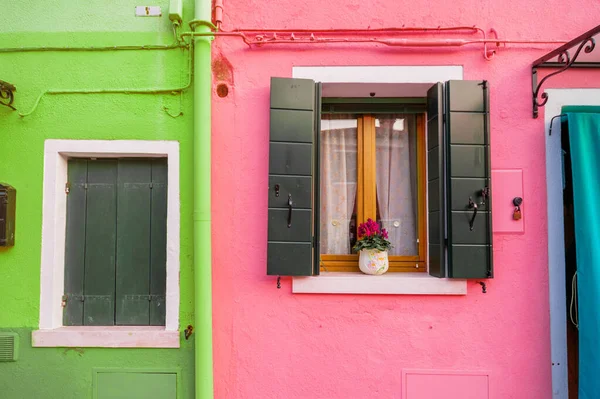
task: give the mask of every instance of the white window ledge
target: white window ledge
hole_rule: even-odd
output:
[[[380,276],[373,276],[360,273],[342,272],[326,272],[314,277],[293,277],[292,292],[295,293],[355,294],[429,295],[467,295],[467,280],[444,279],[431,276],[425,273],[390,273]]]
[[[161,326],[71,326],[52,329],[41,329],[32,332],[32,347],[92,347],[115,348],[180,348],[179,332],[167,330]]]

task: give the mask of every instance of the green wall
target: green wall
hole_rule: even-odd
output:
[[[153,368],[181,368],[184,398],[193,397],[193,343],[182,338],[180,349],[31,348],[31,331],[37,328],[39,319],[40,265],[42,211],[43,149],[45,139],[104,139],[176,140],[180,142],[181,280],[180,331],[193,322],[192,225],[192,94],[190,89],[181,96],[177,93],[155,94],[76,94],[43,96],[34,113],[21,119],[17,112],[27,113],[33,108],[38,96],[48,90],[158,89],[183,87],[188,83],[188,50],[178,48],[169,50],[153,50],[78,52],[0,52],[0,78],[17,86],[14,105],[19,111],[0,106],[0,182],[7,183],[17,188],[16,242],[14,247],[0,250],[0,330],[18,331],[21,341],[20,359],[13,363],[0,363],[0,395],[1,399],[58,398],[91,398],[92,369],[96,367]],[[162,7],[163,16],[158,18],[134,17],[134,8],[139,2],[120,0],[79,2],[67,1],[45,1],[42,9],[38,1],[17,1],[3,12],[3,28],[0,34],[0,49],[34,46],[101,46],[171,44],[174,40],[168,16],[168,1],[151,2]],[[191,17],[191,2],[185,0],[185,17]]]

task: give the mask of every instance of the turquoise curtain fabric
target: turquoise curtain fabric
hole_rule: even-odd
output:
[[[579,399],[600,399],[600,379],[598,375],[600,368],[600,108],[596,107],[563,109],[568,119],[571,160],[573,179],[573,191],[578,282],[579,329]]]

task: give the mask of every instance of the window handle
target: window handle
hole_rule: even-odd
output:
[[[474,222],[477,214],[478,208],[477,204],[472,200],[472,197],[469,197],[469,203],[468,205],[469,209],[473,209],[474,211],[472,218],[470,219],[469,226],[471,231],[473,231],[474,226]]]
[[[292,212],[293,208],[292,195],[290,194],[288,194],[288,228],[291,228],[292,220]]]

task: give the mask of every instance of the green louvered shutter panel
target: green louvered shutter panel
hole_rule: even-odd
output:
[[[118,185],[116,288],[116,325],[135,325],[164,324],[164,297],[166,252],[166,162],[160,163],[147,160],[119,160]]]
[[[438,277],[446,277],[445,230],[446,223],[444,175],[445,171],[445,158],[443,104],[443,97],[444,86],[441,82],[430,88],[427,93],[427,117],[428,145],[427,149],[428,171],[428,235],[429,257],[429,274]]]
[[[447,220],[448,236],[448,278],[493,278],[491,198],[487,195],[491,190],[489,111],[489,90],[486,81],[450,81],[445,84],[447,145],[446,174],[446,206],[449,211]],[[478,207],[474,220],[475,209],[473,203]]]
[[[316,143],[316,123],[319,113],[317,107],[316,85],[311,79],[271,78],[269,167],[267,275],[296,276],[306,276],[318,273],[314,266],[315,251],[313,247],[314,225],[313,220],[315,175]]]

